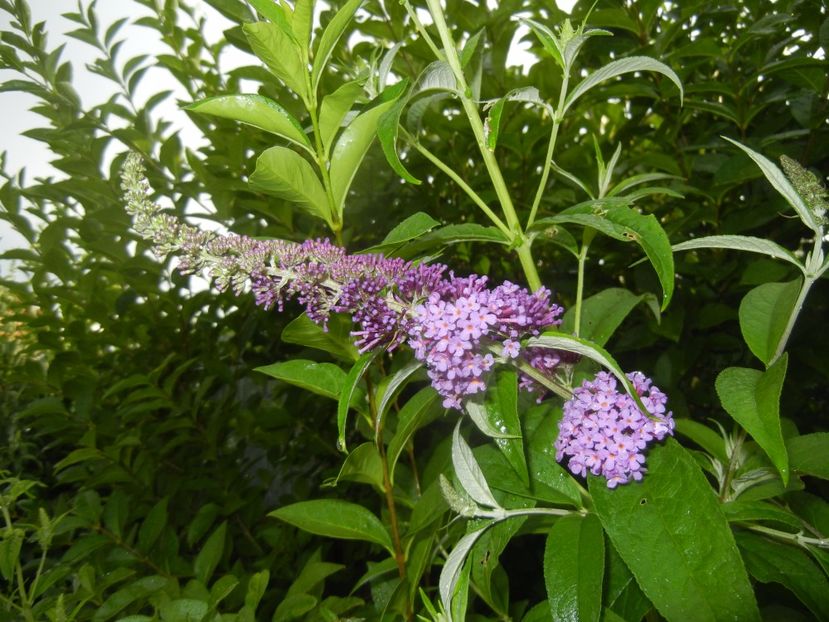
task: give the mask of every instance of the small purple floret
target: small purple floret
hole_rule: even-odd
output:
[[[555,444],[557,461],[568,459],[568,468],[573,474],[585,477],[588,472],[605,477],[609,488],[632,481],[640,481],[646,471],[644,452],[648,444],[673,434],[674,422],[671,412],[666,412],[667,397],[641,371],[627,374],[643,404],[651,416],[643,414],[629,394],[617,390],[617,379],[607,372],[600,372],[593,381],[586,381],[574,391],[573,397],[564,404],[563,417],[559,425],[559,435]]]

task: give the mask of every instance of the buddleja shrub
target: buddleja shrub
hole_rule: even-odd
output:
[[[328,577],[343,569],[333,554],[312,553],[274,610],[273,619],[581,619],[759,620],[758,585],[783,584],[818,618],[828,617],[825,501],[804,491],[803,475],[827,477],[826,435],[801,434],[780,415],[780,396],[787,376],[789,338],[810,291],[829,267],[824,251],[826,194],[819,179],[789,158],[779,168],[759,152],[733,140],[735,152],[748,157],[799,219],[806,246],[789,249],[767,238],[733,234],[699,236],[672,245],[661,220],[644,208],[683,202],[675,174],[645,171],[625,160],[621,141],[606,147],[603,116],[593,125],[591,150],[575,149],[573,137],[594,99],[632,95],[654,106],[681,105],[684,84],[670,66],[650,56],[629,53],[596,67],[585,52],[614,34],[588,24],[626,25],[646,39],[659,7],[647,5],[633,20],[603,8],[574,25],[568,19],[554,27],[536,7],[522,20],[544,55],[545,91],[554,90],[551,104],[534,85],[520,84],[496,93],[483,77],[504,74],[488,33],[501,33],[497,25],[471,32],[459,23],[473,22],[464,3],[366,6],[368,17],[355,26],[356,0],[333,7],[313,33],[314,2],[251,1],[260,21],[243,3],[214,2],[227,15],[247,23],[230,35],[259,57],[274,77],[262,94],[213,93],[186,106],[195,117],[234,119],[268,132],[281,142],[260,153],[247,187],[294,204],[327,228],[336,240],[216,234],[192,226],[153,203],[144,170],[154,160],[134,154],[125,162],[122,184],[135,231],[153,244],[158,255],[176,255],[181,272],[208,274],[217,284],[284,316],[299,304],[306,310],[282,333],[285,340],[329,353],[338,363],[292,358],[258,368],[259,372],[331,400],[328,438],[343,454],[342,466],[320,498],[279,506],[269,516],[312,534],[365,543],[343,551],[363,572],[345,597],[322,589]],[[764,368],[727,367],[710,388],[733,421],[735,432],[703,425],[706,414],[673,418],[674,396],[651,381],[652,370],[625,370],[604,347],[641,302],[658,321],[672,301],[675,284],[674,252],[691,251],[704,262],[703,248],[755,252],[785,263],[800,274],[793,282],[761,284],[746,295],[738,313],[743,339]],[[420,185],[424,170],[449,178],[463,201],[457,219],[411,210],[380,243],[356,253],[342,245],[364,225],[348,211],[352,186],[376,136],[391,170],[407,183],[396,190],[428,206],[431,193]],[[587,297],[589,257],[620,252],[614,242],[633,243],[643,252],[661,296],[612,286]],[[336,48],[350,30],[361,27],[378,39],[377,22],[398,39],[362,66],[361,75],[331,71]],[[502,250],[505,279],[467,274],[435,259],[442,252],[455,259],[484,241]],[[520,136],[544,130],[540,159],[526,167]],[[454,162],[449,138],[475,166]],[[505,563],[515,547],[525,553],[520,565]],[[501,18],[525,7],[503,2]],[[414,42],[397,33],[400,25],[418,35]],[[220,619],[213,606],[197,619]],[[686,438],[700,449],[685,448],[673,436]],[[649,146],[631,145],[647,161]],[[549,270],[550,257],[570,265]],[[20,540],[10,523],[9,547]],[[490,224],[471,222],[481,212]]]
[[[750,580],[783,582],[816,616],[827,616],[824,540],[816,524],[774,499],[801,473],[823,474],[826,463],[813,451],[825,443],[823,435],[783,437],[778,403],[787,371],[786,343],[809,291],[829,266],[823,254],[825,195],[819,180],[792,160],[784,159],[785,174],[762,155],[737,142],[807,227],[814,244],[802,263],[794,253],[767,239],[737,235],[708,236],[671,246],[658,220],[632,206],[638,199],[674,190],[643,185],[667,176],[641,173],[618,181],[621,144],[606,163],[596,141],[596,186],[554,164],[558,130],[576,101],[594,88],[625,74],[648,71],[667,77],[683,94],[679,78],[666,64],[647,56],[626,57],[584,73],[578,63],[580,49],[608,31],[564,22],[556,31],[534,19],[525,20],[562,75],[556,106],[548,103],[530,86],[482,103],[476,57],[487,45],[479,32],[459,50],[439,1],[426,1],[432,27],[424,26],[413,7],[404,2],[410,21],[435,57],[412,83],[397,82],[356,115],[347,116],[363,87],[350,82],[319,98],[319,74],[357,5],[349,2],[328,22],[313,53],[309,37],[312,2],[298,2],[295,6],[254,3],[266,21],[244,26],[252,49],[303,102],[312,122],[312,141],[276,102],[232,93],[191,105],[190,110],[233,118],[262,127],[307,151],[313,165],[291,147],[274,147],[260,156],[251,184],[303,204],[339,237],[348,185],[375,129],[390,165],[409,183],[419,183],[398,156],[402,138],[407,153],[419,152],[452,179],[490,221],[493,228],[435,228],[436,221],[420,212],[397,225],[380,245],[356,255],[326,240],[291,242],[203,232],[166,215],[148,199],[138,156],[127,161],[123,185],[136,229],[163,254],[176,253],[185,272],[207,272],[221,289],[250,290],[260,305],[284,311],[286,301],[295,297],[318,328],[313,340],[335,340],[327,325],[349,315],[355,351],[352,368],[294,359],[260,368],[263,373],[337,400],[338,447],[347,454],[336,480],[370,484],[384,500],[381,512],[335,497],[278,507],[271,515],[317,535],[371,542],[388,557],[371,563],[357,586],[372,585],[375,615],[412,617],[417,609],[434,619],[467,619],[473,592],[498,616],[526,619],[639,619],[653,607],[668,620],[760,619]],[[641,245],[662,286],[661,309],[668,307],[674,287],[673,251],[720,247],[762,253],[796,266],[803,277],[790,283],[762,285],[749,293],[740,309],[742,335],[766,369],[727,368],[715,383],[723,407],[741,427],[735,438],[684,420],[677,427],[706,450],[693,454],[675,441],[670,399],[641,371],[625,373],[603,346],[638,300],[625,290],[607,290],[584,300],[584,274],[589,248],[598,234]],[[523,221],[494,156],[505,107],[516,100],[549,112],[550,137],[535,196]],[[427,105],[449,101],[464,114],[491,182],[494,206],[420,140],[418,124]],[[476,235],[497,241],[516,254],[530,289],[473,275],[461,277],[441,263],[404,259],[459,239],[474,240]],[[514,536],[545,532],[543,567],[547,601],[510,603],[509,576],[494,562]],[[542,284],[531,249],[537,236],[548,232],[576,258],[578,276],[573,308],[565,315]],[[589,199],[554,214],[538,217],[551,171],[584,190]],[[302,575],[275,612],[278,619],[330,609],[301,588]],[[432,447],[414,448],[414,435],[442,418],[456,421],[451,439]],[[433,566],[440,566],[436,606],[429,587]],[[398,45],[380,62],[382,86]],[[472,449],[462,429],[489,439]],[[580,241],[560,226],[581,227]],[[464,521],[446,521],[446,507]],[[364,442],[348,448],[354,433]],[[348,425],[353,410],[357,431]]]

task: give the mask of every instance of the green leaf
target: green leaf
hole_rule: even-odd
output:
[[[795,547],[769,540],[760,536],[745,532],[741,532],[736,536],[747,567],[752,576],[761,583],[779,583],[794,593],[801,602],[808,607],[819,620],[829,620],[829,583],[825,575],[806,553]]]
[[[822,226],[816,217],[799,194],[791,184],[782,171],[772,162],[760,154],[732,139],[723,136],[723,138],[739,148],[749,156],[760,168],[766,178],[778,193],[780,193],[799,216],[804,224],[817,233],[822,235]]]
[[[401,115],[410,98],[402,95],[393,106],[383,113],[377,122],[377,136],[384,154],[388,163],[397,174],[408,182],[419,186],[421,181],[413,176],[402,163],[398,155],[397,146]]]
[[[297,577],[289,588],[287,594],[291,595],[293,594],[308,593],[324,582],[326,578],[346,567],[340,564],[319,561],[319,556],[315,553],[304,566]]]
[[[487,147],[490,151],[494,151],[497,145],[500,125],[500,121],[506,102],[506,98],[499,98],[489,109],[484,127]]]
[[[283,330],[280,337],[283,342],[296,344],[328,352],[338,359],[351,363],[357,360],[360,355],[354,344],[350,333],[352,326],[350,318],[342,314],[331,314],[328,319],[327,330],[309,318],[305,312],[291,321]]]
[[[331,155],[330,176],[335,205],[338,213],[342,215],[348,191],[359,167],[375,136],[379,119],[388,110],[392,107],[405,88],[405,83],[399,83],[388,88],[378,97],[380,101],[353,119],[343,131],[338,139]]]
[[[205,99],[185,107],[185,110],[201,113],[242,122],[282,137],[304,148],[313,154],[309,140],[298,121],[288,112],[276,102],[267,97],[259,95],[226,95]]]
[[[667,620],[684,622],[690,619],[702,621],[721,620],[759,621],[760,617],[750,583],[729,527],[711,487],[691,455],[671,438],[666,443],[652,448],[648,456],[648,471],[641,483],[624,485],[610,490],[603,478],[588,477],[588,485],[600,520],[612,543],[636,578],[644,593]]]
[[[425,387],[412,396],[400,410],[397,417],[397,427],[394,435],[389,442],[387,450],[387,459],[389,467],[391,481],[393,482],[396,463],[399,457],[417,430],[440,413],[442,409],[433,407],[438,403],[438,395],[432,387]]]
[[[215,569],[222,557],[224,550],[227,527],[227,522],[225,521],[213,532],[197,555],[194,561],[194,571],[195,577],[205,585],[209,583]]]
[[[166,578],[159,576],[147,576],[134,581],[130,582],[128,586],[117,591],[107,598],[97,610],[92,618],[93,622],[103,622],[110,619],[137,600],[145,598],[163,588],[168,583]]]
[[[524,450],[524,443],[518,411],[518,374],[514,370],[506,369],[498,372],[494,384],[488,392],[486,402],[486,411],[489,425],[507,436],[493,439],[496,445],[519,476],[524,485],[529,486],[529,475]]]
[[[646,299],[646,295],[637,295],[624,288],[608,288],[584,300],[582,304],[581,317],[581,336],[603,347],[631,311],[641,302]],[[574,326],[575,312],[572,306],[565,314],[561,328],[561,332],[571,332]]]
[[[544,558],[544,576],[552,619],[579,622],[598,622],[602,608],[602,582],[604,574],[604,537],[601,524],[594,514],[582,515],[574,514],[557,519],[547,536]]]
[[[419,237],[430,231],[440,223],[424,212],[417,212],[394,227],[384,239],[379,246],[387,246],[396,245]]]
[[[775,356],[801,290],[803,280],[798,278],[792,281],[784,283],[765,283],[751,290],[743,299],[739,308],[739,320],[741,332],[752,353],[768,366]]]
[[[761,521],[775,523],[794,532],[798,532],[803,528],[803,524],[799,518],[789,511],[767,502],[761,501],[745,501],[738,499],[723,504],[722,508],[729,522],[756,522]]]
[[[8,527],[3,530],[3,538],[0,542],[0,573],[6,581],[12,582],[19,559],[21,549],[25,534],[22,529]]]
[[[138,533],[138,540],[137,545],[139,550],[143,552],[149,552],[157,540],[167,523],[167,519],[168,515],[167,510],[168,498],[166,497],[156,503],[148,513],[142,523]]]
[[[288,35],[279,25],[267,22],[257,22],[243,24],[243,31],[254,53],[265,63],[269,70],[304,100],[308,100],[305,78],[306,71],[303,66],[302,59],[298,42],[293,37]]]
[[[454,546],[441,571],[439,581],[439,590],[444,611],[452,611],[452,603],[461,574],[464,562],[472,547],[477,540],[492,523],[491,522],[476,531],[464,535]]]
[[[561,407],[557,406],[555,410],[546,416],[532,434],[528,446],[528,463],[532,489],[538,494],[544,486],[550,491],[545,491],[544,496],[554,503],[582,507],[581,494],[581,488],[574,479],[555,459],[555,441],[558,435],[558,425],[561,418]]]
[[[375,426],[375,431],[379,433],[381,426],[394,399],[415,373],[419,371],[422,367],[422,363],[416,360],[412,360],[392,374],[382,379],[377,388],[376,394],[377,412],[377,420]]]
[[[681,81],[674,71],[666,65],[649,57],[634,56],[613,61],[589,75],[576,86],[566,98],[562,112],[566,111],[577,99],[589,90],[606,81],[624,74],[640,71],[650,71],[662,74],[671,80],[679,89],[681,103],[684,95]]]
[[[378,351],[364,353],[356,362],[349,371],[344,380],[342,390],[339,395],[337,416],[338,432],[337,446],[340,451],[346,452],[346,440],[345,440],[347,417],[354,395],[364,374],[379,353]]]
[[[460,434],[460,428],[461,420],[459,420],[453,433],[452,450],[452,461],[458,481],[469,496],[479,504],[494,508],[501,507],[492,494],[485,477],[469,446]]]
[[[269,513],[268,516],[274,517],[311,533],[328,537],[351,540],[361,540],[379,544],[394,555],[394,551],[389,534],[376,516],[367,509],[357,504],[335,499],[325,499],[300,502],[280,508]]]
[[[332,93],[323,97],[320,109],[319,124],[319,130],[325,153],[329,155],[331,146],[342,125],[344,119],[364,90],[362,81],[352,81],[345,83]]]
[[[779,411],[780,397],[786,373],[788,356],[785,354],[764,372],[752,369],[731,367],[724,370],[718,375],[716,382],[716,390],[724,409],[748,432],[766,453],[781,475],[785,486],[789,482],[789,468],[788,457],[782,434]]]
[[[593,360],[610,371],[620,382],[628,394],[632,397],[643,413],[648,412],[642,403],[632,384],[618,364],[609,353],[600,346],[589,341],[567,334],[556,331],[545,331],[541,336],[532,338],[527,341],[526,347],[539,347],[575,353]]]
[[[338,366],[330,363],[318,363],[313,361],[301,359],[295,359],[257,368],[254,370],[317,394],[337,400],[342,392],[346,375]]]
[[[320,37],[318,46],[313,59],[311,77],[311,92],[316,92],[322,74],[337,43],[347,27],[357,9],[362,4],[362,0],[348,0],[337,12],[328,24]]]
[[[315,596],[308,594],[289,594],[280,602],[272,618],[272,622],[285,622],[301,618],[315,608],[319,600]]]
[[[788,262],[796,266],[803,272],[803,267],[793,254],[781,246],[769,240],[750,236],[732,235],[718,235],[689,240],[672,246],[673,252],[705,248],[720,248],[737,250],[761,254]]]
[[[723,437],[711,428],[696,421],[689,419],[678,417],[674,419],[676,432],[696,443],[723,465],[727,464],[728,458]]]
[[[786,442],[791,468],[797,472],[818,477],[824,479],[829,479],[829,433],[813,433],[789,438]]]
[[[266,150],[257,158],[256,168],[249,180],[252,190],[264,192],[297,203],[311,214],[323,220],[333,227],[333,220],[325,190],[311,164],[296,152],[284,147],[276,146]]]
[[[626,208],[613,208],[602,214],[604,218],[615,224],[627,228],[623,235],[630,240],[634,241],[642,247],[658,276],[663,292],[661,308],[664,312],[672,297],[674,286],[674,262],[670,242],[667,235],[657,219],[653,214],[643,215],[632,209]]]
[[[315,0],[296,0],[294,4],[294,8],[291,21],[291,29],[296,39],[303,58],[307,60],[310,47]]]
[[[644,215],[627,206],[631,200],[624,197],[607,197],[602,199],[588,201],[569,208],[556,216],[539,220],[533,225],[533,229],[543,229],[551,224],[566,223],[574,223],[593,228],[615,239],[625,242],[635,242],[641,246],[655,270],[662,286],[663,294],[661,308],[665,309],[669,303],[674,289],[674,262],[670,243],[666,233],[653,214]]]
[[[368,484],[374,486],[377,490],[382,491],[384,484],[382,459],[374,442],[367,442],[360,445],[350,452],[342,466],[334,484],[338,484],[340,480],[349,480]]]
[[[283,32],[293,34],[290,26],[285,15],[283,7],[272,0],[249,0],[250,3],[261,15],[275,24],[279,25]]]
[[[519,20],[531,29],[541,43],[544,48],[562,69],[566,68],[562,52],[559,48],[557,36],[546,26],[534,20],[525,18]]]
[[[190,598],[182,598],[169,601],[162,604],[160,608],[161,620],[164,622],[200,622],[207,613],[209,606],[207,602]]]
[[[270,574],[268,570],[264,570],[254,574],[249,580],[247,590],[245,597],[245,607],[255,610],[264,595],[269,583]]]

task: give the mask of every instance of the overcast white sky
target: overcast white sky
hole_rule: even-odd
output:
[[[33,21],[46,21],[50,47],[65,43],[64,59],[73,63],[74,85],[85,105],[91,106],[106,100],[114,92],[111,83],[85,69],[85,65],[96,57],[96,50],[78,40],[68,38],[63,34],[78,27],[61,16],[65,13],[77,11],[77,0],[29,0]],[[48,164],[52,156],[44,144],[21,135],[26,130],[41,125],[41,118],[29,110],[35,101],[35,97],[22,93],[6,92],[0,94],[0,135],[3,141],[2,147],[7,153],[7,170],[15,172],[25,167],[28,178],[56,175],[57,171]],[[126,40],[120,55],[120,59],[127,59],[139,54],[163,53],[164,47],[151,29],[128,25],[120,34]],[[126,16],[134,20],[146,13],[145,8],[130,0],[100,0],[95,7],[102,29],[118,19]],[[175,95],[155,110],[182,132],[182,137],[191,144],[199,140],[200,135],[184,113],[177,108]],[[165,88],[176,90],[180,99],[186,98],[184,93],[165,71],[160,70],[154,75],[151,69],[143,80],[138,92],[139,101]],[[207,38],[212,41],[217,40],[230,23],[204,2],[192,0],[191,4],[207,18]],[[6,222],[0,220],[0,251],[24,245],[25,241],[10,230]],[[238,64],[243,53],[230,51],[228,56],[221,59],[228,69]],[[515,48],[507,61],[511,64],[526,62],[524,51]],[[575,0],[558,0],[558,5],[568,12]],[[0,82],[16,77],[12,71],[0,71]],[[0,17],[0,28],[6,30],[10,21],[3,13]],[[7,262],[0,262],[0,273],[6,272],[2,264]],[[83,0],[84,7],[89,1]]]

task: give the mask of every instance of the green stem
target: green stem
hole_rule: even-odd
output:
[[[437,59],[444,60],[443,54],[434,42],[419,19],[414,9],[408,1],[409,0],[404,0],[402,2],[406,9],[408,14],[420,36],[422,37]]]
[[[418,142],[413,140],[411,144],[425,157],[455,182],[484,213],[488,216],[495,226],[505,234],[510,240],[512,237],[512,232],[502,220],[492,211],[478,194],[450,167],[425,147]]]
[[[592,240],[595,235],[595,231],[586,227],[583,233],[582,244],[578,258],[577,286],[576,299],[574,310],[574,334],[576,337],[580,336],[580,330],[584,289],[584,275],[588,249]]]
[[[308,99],[303,98],[303,102],[308,110],[311,119],[316,150],[315,159],[322,176],[322,180],[329,206],[329,211],[331,220],[329,224],[332,231],[335,235],[338,245],[342,246],[342,217],[334,197],[329,171],[329,160],[321,136],[318,119],[316,94],[312,89],[310,75],[306,72],[305,80],[308,93]]]
[[[768,365],[770,367],[781,357],[785,350],[787,343],[809,291],[814,284],[816,279],[810,276],[806,276],[786,326],[778,344],[774,355]]]
[[[521,265],[531,289],[536,290],[542,285],[531,253],[531,243],[524,235],[513,202],[494,154],[487,146],[484,127],[476,103],[471,100],[471,91],[466,81],[454,41],[448,26],[439,0],[426,0],[441,40],[446,61],[451,67],[458,85],[458,95],[473,132],[486,168],[501,206],[506,223],[511,232],[511,240],[518,252]]]
[[[558,105],[553,115],[553,124],[541,178],[536,192],[527,223],[528,229],[534,222],[550,173],[557,136],[563,115],[564,104],[566,97],[569,81],[569,72],[565,72],[560,93]]]
[[[372,427],[376,430],[375,437],[375,444],[381,459],[383,478],[383,490],[386,503],[389,513],[389,520],[391,529],[394,552],[394,557],[400,579],[405,581],[407,575],[405,559],[405,554],[402,547],[392,483],[391,482],[386,451],[383,441],[383,421],[379,419],[376,401],[370,376],[366,375],[366,380],[369,408],[372,420]],[[407,619],[412,619],[411,603],[406,603]]]
[[[825,549],[829,549],[829,539],[825,538],[814,538],[806,536],[801,533],[794,534],[774,529],[759,525],[749,524],[747,527],[751,530],[768,535],[772,537],[795,543],[801,546],[811,545]]]

